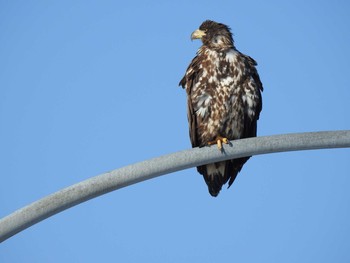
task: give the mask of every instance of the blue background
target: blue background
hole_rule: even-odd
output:
[[[237,48],[257,60],[259,73],[264,84],[264,104],[258,128],[259,136],[297,132],[350,129],[349,115],[350,1],[179,1],[0,1],[0,217],[67,186],[107,171],[154,157],[189,148],[185,92],[177,86],[201,42],[190,42],[190,35],[206,18],[227,24],[232,28]],[[350,153],[349,149],[337,149],[274,154],[253,157],[246,165],[231,188],[223,190],[217,199],[209,196],[202,177],[192,168],[128,187],[97,198],[56,215],[18,234],[0,245],[0,262],[350,262]]]

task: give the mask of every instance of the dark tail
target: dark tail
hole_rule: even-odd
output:
[[[217,196],[222,188],[222,186],[228,182],[228,188],[231,186],[240,171],[245,163],[250,157],[246,157],[237,159],[205,165],[197,167],[198,172],[203,175],[203,177],[208,187],[209,192],[213,197]]]

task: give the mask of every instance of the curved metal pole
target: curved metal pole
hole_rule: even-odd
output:
[[[350,130],[345,131],[337,131],[315,132],[279,135],[260,137],[231,141],[230,145],[223,145],[223,151],[219,151],[216,146],[189,149],[134,164],[99,175],[68,187],[43,198],[16,211],[0,220],[0,242],[5,240],[25,229],[51,216],[88,200],[115,190],[162,175],[204,164],[247,156],[279,152],[319,149],[332,148],[341,148],[350,147]]]

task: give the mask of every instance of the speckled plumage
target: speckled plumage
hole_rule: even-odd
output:
[[[203,43],[179,84],[187,91],[188,117],[192,147],[201,147],[221,136],[231,140],[257,136],[257,122],[262,106],[261,92],[263,87],[256,69],[257,64],[254,59],[241,53],[235,48],[233,39],[230,30],[226,25],[207,20],[191,35],[195,38],[201,38]],[[238,173],[249,157],[246,157],[197,167],[198,172],[202,174],[208,186],[209,191],[212,196],[217,196],[223,185],[229,181],[229,186],[233,183]]]

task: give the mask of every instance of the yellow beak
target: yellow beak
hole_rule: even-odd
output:
[[[191,40],[197,39],[201,39],[202,37],[206,35],[205,31],[198,29],[194,31],[191,35]]]

